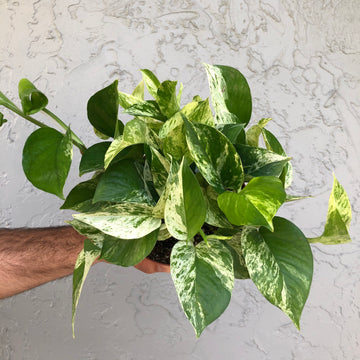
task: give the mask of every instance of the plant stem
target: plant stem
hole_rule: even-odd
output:
[[[67,131],[70,128],[64,122],[48,109],[44,108],[45,109],[41,110],[57,122],[61,127]],[[72,135],[74,145],[76,145],[80,150],[82,154],[86,149],[86,147],[79,137],[70,129],[70,131]]]
[[[201,228],[199,231],[199,233],[202,237],[207,246],[210,247],[209,242],[208,244],[208,239],[206,235]]]
[[[4,104],[4,106],[18,115],[22,117],[32,123],[40,127],[47,127],[47,125],[35,119],[30,116],[24,114],[20,109],[15,106],[5,106]]]

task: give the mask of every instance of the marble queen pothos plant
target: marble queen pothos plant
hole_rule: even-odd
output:
[[[318,238],[307,239],[299,228],[287,219],[275,215],[285,202],[302,199],[286,193],[292,179],[292,165],[277,138],[265,127],[270,119],[265,118],[248,128],[252,107],[251,94],[247,81],[239,71],[231,67],[204,64],[209,83],[213,111],[208,101],[196,96],[185,106],[180,105],[183,84],[177,90],[177,82],[168,80],[161,82],[150,70],[141,70],[143,79],[131,94],[118,91],[118,80],[96,93],[87,102],[87,117],[101,141],[87,148],[69,127],[47,108],[48,98],[25,78],[19,82],[20,109],[0,91],[0,104],[40,127],[30,135],[24,146],[22,164],[26,177],[36,187],[65,199],[61,209],[71,209],[77,212],[69,223],[81,234],[86,236],[84,247],[77,260],[73,276],[73,323],[76,308],[84,281],[93,262],[99,257],[111,263],[123,266],[133,266],[149,255],[156,243],[176,239],[171,255],[171,275],[182,307],[199,337],[204,328],[220,316],[229,304],[235,279],[251,279],[267,300],[282,310],[298,328],[301,314],[309,293],[313,272],[313,257],[309,243],[338,244],[349,242],[349,226],[351,219],[351,207],[346,193],[335,177],[324,231]],[[91,172],[91,177],[75,186],[65,198],[62,191],[71,165],[73,144],[79,148],[82,155],[79,167],[80,176]],[[64,129],[63,133],[35,119],[32,115],[41,111],[47,114]],[[134,117],[124,125],[118,118],[119,108]],[[144,100],[144,86],[153,99]],[[5,123],[4,115],[0,112],[0,125]]]

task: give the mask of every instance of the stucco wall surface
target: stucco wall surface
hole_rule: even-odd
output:
[[[250,281],[237,281],[230,305],[221,318],[208,327],[198,340],[181,309],[171,280],[168,274],[145,275],[134,269],[102,264],[93,267],[87,279],[77,313],[76,338],[71,337],[71,277],[63,278],[0,302],[0,360],[72,359],[103,360],[199,359],[340,360],[360,359],[360,223],[359,219],[360,179],[360,8],[357,0],[296,1],[292,0],[150,0],[130,1],[96,0],[8,1],[0,0],[0,89],[15,101],[18,81],[23,77],[29,78],[48,95],[51,108],[90,146],[95,138],[86,119],[86,101],[96,91],[118,78],[121,90],[130,92],[140,79],[139,68],[150,68],[162,79],[176,79],[184,83],[184,102],[194,95],[210,96],[202,62],[235,66],[248,78],[253,96],[253,122],[265,116],[274,118],[268,128],[276,134],[293,160],[294,182],[291,188],[293,194],[311,194],[317,197],[284,206],[280,213],[295,222],[307,236],[320,235],[324,224],[333,171],[347,191],[353,205],[352,243],[342,246],[313,246],[315,263],[313,284],[301,321],[301,332],[297,331],[288,318],[266,301]],[[23,174],[21,167],[21,152],[27,137],[36,127],[6,112],[9,121],[0,130],[0,227],[45,227],[62,224],[71,218],[71,212],[60,211],[61,201],[32,187]],[[76,150],[66,194],[78,180],[77,167],[79,156]]]

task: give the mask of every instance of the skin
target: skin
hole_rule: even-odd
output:
[[[70,227],[53,227],[55,228],[21,229],[0,229],[0,299],[15,295],[50,281],[72,274],[77,257],[83,247],[85,237],[79,234]]]

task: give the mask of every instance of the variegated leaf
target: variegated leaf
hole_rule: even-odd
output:
[[[349,199],[344,189],[334,175],[332,192],[331,192],[329,200],[327,218],[323,234],[319,237],[307,239],[312,243],[321,243],[327,245],[341,244],[351,242],[351,239],[349,233],[349,229],[352,216],[351,211],[351,207]]]
[[[232,189],[239,191],[243,183],[244,175],[241,160],[234,147],[228,139],[224,135],[214,128],[200,123],[190,123],[182,114],[185,127],[186,140],[190,151],[190,153],[202,175],[207,181],[218,193],[222,193],[227,189]]]
[[[151,163],[151,171],[154,184],[155,188],[160,196],[163,191],[168,178],[168,176],[170,169],[170,162],[161,154],[155,149],[152,147],[150,147],[152,156]]]
[[[202,123],[210,126],[214,126],[214,121],[212,111],[209,103],[209,99],[207,99],[203,101],[193,101],[190,103],[184,106],[184,107],[181,111],[188,119],[189,121]]]
[[[262,133],[266,147],[270,150],[278,154],[286,157],[287,156],[280,143],[274,135],[269,131],[265,129],[262,129]],[[283,182],[285,188],[289,187],[291,185],[293,176],[293,172],[291,164],[289,160],[285,165],[280,176],[280,178]]]
[[[148,100],[146,101],[142,101],[135,104],[129,107],[124,110],[124,113],[138,117],[138,116],[143,117],[148,117],[163,121],[167,119],[165,115],[162,114],[158,104],[154,101],[152,100]]]
[[[203,330],[223,313],[229,303],[234,284],[233,262],[232,257],[228,249],[219,240],[209,240],[209,247],[203,241],[195,247],[191,242],[185,242],[181,241],[174,245],[171,255],[171,274],[182,307],[185,313],[195,330],[197,337],[199,337]]]
[[[172,164],[169,182],[169,187],[165,204],[165,210],[164,217],[167,228],[173,237],[180,240],[189,240],[200,230],[205,220],[206,212],[205,203],[200,186],[195,176],[184,159],[179,167],[174,161]]]
[[[287,220],[276,216],[273,221],[274,223],[274,231],[272,232],[264,228],[256,229],[252,228],[244,229],[241,241],[243,253],[250,276],[253,281],[263,295],[273,304],[278,307],[293,321],[297,328],[299,328],[300,316],[308,296],[312,280],[313,270],[313,260],[311,248],[305,236],[294,224]]]
[[[235,146],[237,151],[241,158],[245,174],[248,181],[251,177],[266,176],[274,176],[279,177],[281,174],[285,165],[291,160],[291,158],[283,156],[271,151],[262,148],[243,145],[237,144]]]
[[[174,114],[180,110],[179,105],[176,89],[177,82],[175,81],[166,80],[160,84],[157,90],[156,96],[155,98],[159,106],[161,113],[167,117],[165,118],[171,118]]]
[[[217,116],[215,117],[216,124],[235,123],[242,123],[247,125],[251,117],[252,105],[251,95],[249,86],[244,76],[236,69],[228,66],[203,64],[207,73],[210,89],[212,103]]]
[[[217,129],[221,132],[229,139],[232,144],[245,144],[246,142],[246,137],[244,128],[244,124],[221,124],[217,126]]]
[[[133,203],[134,204],[119,204],[106,207],[97,212],[74,214],[73,217],[78,220],[94,227],[106,234],[123,239],[136,239],[144,236],[159,228],[161,224],[161,219],[154,218],[152,215],[153,208],[146,205]]]
[[[206,213],[206,217],[205,222],[213,226],[223,228],[232,228],[231,223],[227,219],[225,215],[221,210],[218,205],[217,199],[219,195],[211,186],[207,186],[204,190],[202,187],[207,210]]]
[[[132,97],[133,96],[142,100],[144,100],[144,80],[142,79],[138,84],[132,93]]]
[[[83,286],[85,280],[92,265],[98,257],[100,255],[101,249],[93,244],[91,242],[89,239],[85,239],[84,245],[84,249],[80,253],[76,261],[73,276],[73,284],[72,307],[72,323],[73,337],[75,337],[74,323],[75,321],[75,314],[78,303]]]
[[[158,87],[160,86],[160,82],[157,78],[154,73],[147,69],[142,69],[141,71],[143,78],[145,84],[151,96],[153,96],[153,98],[156,98]]]
[[[247,144],[254,147],[258,147],[259,145],[259,138],[262,133],[263,130],[266,125],[271,119],[272,118],[262,118],[258,123],[254,125],[246,132],[246,136]]]

